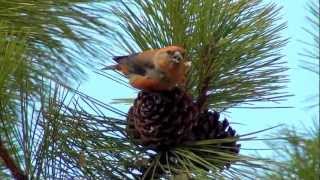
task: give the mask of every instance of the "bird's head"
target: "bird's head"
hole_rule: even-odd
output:
[[[172,62],[176,64],[180,64],[179,63],[186,60],[185,57],[186,52],[184,48],[177,46],[167,46],[167,47],[159,49],[157,53],[156,57],[162,59],[167,59]]]

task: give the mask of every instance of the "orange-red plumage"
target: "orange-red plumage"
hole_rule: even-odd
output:
[[[161,80],[154,78],[152,79],[145,76],[135,75],[134,76],[130,78],[130,84],[134,87],[138,89],[144,90],[147,91],[159,91],[171,89],[172,84],[168,83],[161,82]]]
[[[115,65],[106,67],[105,69],[115,69],[121,72],[129,78],[129,83],[135,88],[147,91],[160,91],[169,90],[176,86],[184,86],[186,79],[186,74],[190,64],[185,57],[185,51],[183,48],[176,46],[169,46],[164,48],[145,51],[137,54],[126,56],[115,57],[114,60],[118,63]]]

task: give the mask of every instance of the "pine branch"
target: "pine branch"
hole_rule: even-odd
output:
[[[254,170],[264,167],[257,159],[232,153],[240,148],[236,144],[237,138],[223,138],[186,146],[177,147],[162,155],[153,150],[133,144],[126,131],[127,121],[127,114],[111,106],[69,87],[68,85],[61,86],[56,82],[72,79],[79,80],[78,74],[82,74],[81,65],[92,65],[90,57],[105,58],[100,52],[114,52],[101,45],[100,39],[92,36],[91,32],[105,35],[109,30],[109,25],[99,20],[104,17],[99,13],[109,13],[110,9],[104,10],[102,6],[96,6],[85,1],[50,1],[23,3],[17,0],[10,3],[0,2],[0,19],[3,23],[5,37],[0,39],[0,48],[14,43],[25,44],[18,53],[6,49],[4,62],[9,62],[10,68],[2,67],[8,74],[0,72],[0,112],[6,112],[0,120],[1,135],[5,134],[4,139],[18,147],[17,152],[10,152],[11,156],[16,156],[20,166],[24,164],[28,176],[43,178],[92,178],[133,179],[142,175],[171,177],[177,174],[190,174],[206,178],[233,178],[250,176],[253,172],[236,166],[244,166]],[[282,83],[286,81],[280,55],[277,50],[282,47],[284,41],[276,35],[284,26],[274,26],[273,22],[277,16],[278,10],[272,5],[262,5],[261,1],[251,0],[230,1],[224,0],[215,1],[205,0],[197,1],[181,0],[166,2],[159,0],[150,1],[132,0],[130,5],[123,2],[114,9],[114,15],[119,15],[119,25],[126,33],[116,32],[111,40],[120,39],[119,46],[131,51],[165,46],[171,44],[177,44],[186,47],[194,66],[189,75],[188,91],[198,98],[198,107],[230,107],[244,102],[268,100],[279,100],[286,95],[276,92],[283,88]],[[235,132],[223,121],[219,130],[235,136]],[[28,31],[24,39],[17,31]],[[12,97],[1,98],[9,91]],[[10,120],[14,121],[12,125],[4,124]],[[239,138],[243,140],[255,140],[255,138]],[[236,163],[235,166],[227,167],[229,163]],[[142,158],[146,163],[138,164]],[[222,144],[229,144],[237,147],[230,147]],[[3,110],[10,109],[10,114]],[[109,78],[118,79],[107,74]],[[48,81],[53,78],[57,81]]]
[[[201,112],[206,103],[208,96],[207,94],[208,92],[210,79],[212,78],[208,77],[207,77],[202,84],[203,84],[203,88],[202,86],[200,93],[199,92],[199,96],[196,102],[197,102],[197,103],[198,108]]]
[[[314,73],[319,74],[319,63],[320,59],[319,50],[319,34],[320,22],[319,18],[320,14],[319,7],[319,3],[313,2],[311,0],[308,4],[308,10],[309,14],[306,19],[309,21],[309,27],[305,27],[303,28],[304,30],[309,36],[312,40],[311,42],[307,42],[303,41],[301,42],[308,48],[303,50],[306,52],[300,54],[304,57],[310,60],[303,60],[302,63],[301,67],[309,71]]]
[[[28,179],[24,172],[17,166],[15,162],[6,148],[4,143],[0,136],[0,157],[3,161],[5,165],[11,172],[13,176],[16,180],[26,180]]]
[[[103,53],[106,46],[102,46],[103,38],[96,38],[91,35],[96,34],[107,36],[109,28],[106,22],[100,21],[106,11],[104,5],[96,6],[100,1],[31,1],[16,0],[12,1],[0,1],[0,97],[0,136],[13,148],[8,151],[12,157],[15,157],[17,166],[24,166],[27,174],[31,177],[44,177],[48,174],[55,174],[53,170],[44,165],[49,158],[46,156],[49,140],[47,129],[44,130],[39,127],[43,119],[41,110],[51,106],[47,101],[48,96],[52,95],[49,79],[62,80],[65,82],[72,82],[81,80],[84,74],[82,70],[83,66],[92,67],[98,62],[92,60],[104,59],[106,55]]]
[[[22,98],[18,104],[21,106],[21,118],[17,118],[14,122],[10,122],[10,118],[16,118],[0,112],[0,128],[1,137],[12,145],[18,148],[14,151],[1,151],[6,152],[5,157],[17,157],[16,167],[24,165],[27,172],[30,177],[50,178],[73,177],[109,177],[115,179],[120,179],[127,176],[127,172],[125,164],[130,164],[130,159],[126,159],[125,155],[119,155],[123,152],[128,151],[132,159],[137,151],[129,145],[124,129],[125,123],[122,119],[104,116],[104,112],[116,116],[125,116],[122,112],[112,107],[97,100],[72,89],[64,89],[51,81],[48,91],[41,90],[39,102],[28,98]],[[25,93],[21,96],[25,97]]]
[[[118,21],[120,30],[116,35],[117,47],[128,51],[138,51],[170,45],[180,45],[187,49],[188,59],[192,60],[192,67],[188,77],[188,90],[195,97],[199,97],[206,77],[211,78],[208,88],[208,104],[210,108],[224,107],[228,108],[248,102],[269,101],[275,102],[284,100],[288,95],[284,90],[287,80],[285,63],[281,58],[280,50],[285,44],[287,40],[279,36],[280,31],[285,28],[285,24],[276,25],[280,9],[273,4],[263,4],[261,0],[251,0],[231,1],[221,0],[217,1],[205,0],[198,1],[184,0],[165,2],[158,0],[151,1],[129,0],[117,4],[113,13],[121,19]]]
[[[31,163],[27,165],[26,169],[30,169],[30,177],[53,178],[59,178],[63,177],[67,178],[84,177],[99,178],[108,177],[114,179],[133,179],[144,174],[149,177],[172,177],[178,174],[191,173],[199,177],[210,177],[214,178],[221,177],[227,177],[232,178],[245,176],[247,171],[252,172],[253,169],[264,167],[259,163],[265,162],[249,157],[235,154],[229,152],[229,148],[220,144],[236,143],[234,141],[247,141],[256,139],[246,136],[255,136],[255,134],[250,134],[240,138],[213,139],[206,141],[187,144],[171,149],[169,152],[161,154],[153,150],[134,145],[127,136],[125,128],[127,124],[125,120],[117,117],[127,117],[122,112],[108,105],[69,87],[59,85],[52,82],[50,94],[41,94],[41,106],[29,106],[27,109],[32,112],[22,123],[29,123],[30,133],[24,140],[29,139],[29,142],[23,142],[32,145],[28,151],[31,151]],[[222,172],[226,163],[236,163]],[[246,166],[245,170],[238,170],[239,166]],[[211,170],[213,172],[208,174],[204,167]],[[150,166],[150,171],[146,171]],[[166,172],[163,176],[162,172]]]
[[[284,128],[278,131],[274,136],[279,137],[279,133],[281,137],[278,141],[272,142],[268,142],[267,145],[273,149],[273,153],[276,158],[280,161],[276,164],[269,164],[268,167],[274,169],[274,171],[268,172],[263,171],[263,172],[260,178],[265,179],[293,179],[315,179],[319,178],[320,173],[319,169],[320,157],[320,136],[318,132],[319,128],[319,124],[315,119],[313,128],[307,128],[300,130],[293,128]]]
[[[76,0],[40,1],[34,1],[14,0],[9,2],[1,0],[0,3],[0,38],[6,37],[5,40],[14,39],[18,35],[22,33],[28,33],[25,44],[28,50],[24,55],[32,59],[33,73],[37,73],[36,76],[42,76],[53,79],[66,80],[71,82],[83,80],[84,76],[83,67],[91,68],[97,66],[100,62],[105,60],[108,45],[104,38],[109,35],[110,25],[108,24],[109,20],[106,15],[108,12],[108,4],[109,0],[102,1]],[[12,32],[9,34],[6,32]]]
[[[302,68],[319,76],[320,50],[319,52],[320,44],[320,39],[319,41],[320,36],[319,31],[320,33],[320,21],[319,16],[320,18],[319,2],[317,3],[313,1],[309,1],[308,6],[308,11],[309,13],[306,19],[307,19],[309,23],[309,27],[304,27],[303,30],[308,34],[310,38],[312,38],[311,42],[302,41],[302,42],[306,47],[303,53],[299,54],[305,59],[300,61],[303,63],[299,66]],[[308,106],[309,108],[319,106],[319,94],[315,94],[311,99],[316,99],[314,103]]]

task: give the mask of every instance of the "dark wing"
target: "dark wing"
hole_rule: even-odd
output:
[[[140,66],[136,64],[132,64],[132,66],[129,66],[132,68],[129,68],[129,71],[135,74],[142,75],[143,77],[146,73],[146,69],[145,68]]]
[[[154,67],[150,60],[140,56],[138,56],[142,54],[140,53],[137,53],[133,54],[125,56],[114,56],[112,59],[118,63],[118,64],[123,65],[128,68],[128,72],[131,73],[140,75],[144,76],[146,73],[147,69],[153,69]]]
[[[119,64],[124,60],[126,61],[127,60],[134,59],[132,58],[136,56],[140,53],[134,53],[134,54],[122,56],[114,56],[112,59]]]

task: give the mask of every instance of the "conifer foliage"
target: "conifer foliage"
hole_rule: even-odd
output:
[[[13,1],[0,1],[0,168],[0,179],[11,177],[18,179],[70,179],[74,178],[95,179],[158,179],[187,178],[207,179],[252,177],[256,168],[263,168],[266,161],[242,155],[240,148],[241,141],[255,140],[254,133],[243,134],[237,133],[227,120],[221,120],[223,113],[230,108],[254,102],[271,101],[278,102],[285,99],[287,95],[283,90],[287,81],[285,73],[287,69],[280,53],[281,48],[287,41],[278,34],[286,26],[278,21],[280,9],[274,4],[264,3],[260,0],[175,0],[165,1],[161,0],[81,1],[31,1],[15,0]],[[114,51],[125,54],[143,51],[148,49],[165,47],[169,45],[177,45],[185,48],[192,65],[187,77],[187,84],[185,88],[156,93],[140,92],[128,110],[121,110],[77,90],[72,82],[80,81],[84,75],[82,67],[97,67],[98,63],[114,55]],[[99,73],[117,82],[127,85],[126,79],[111,72]],[[111,89],[106,93],[113,93]]]

